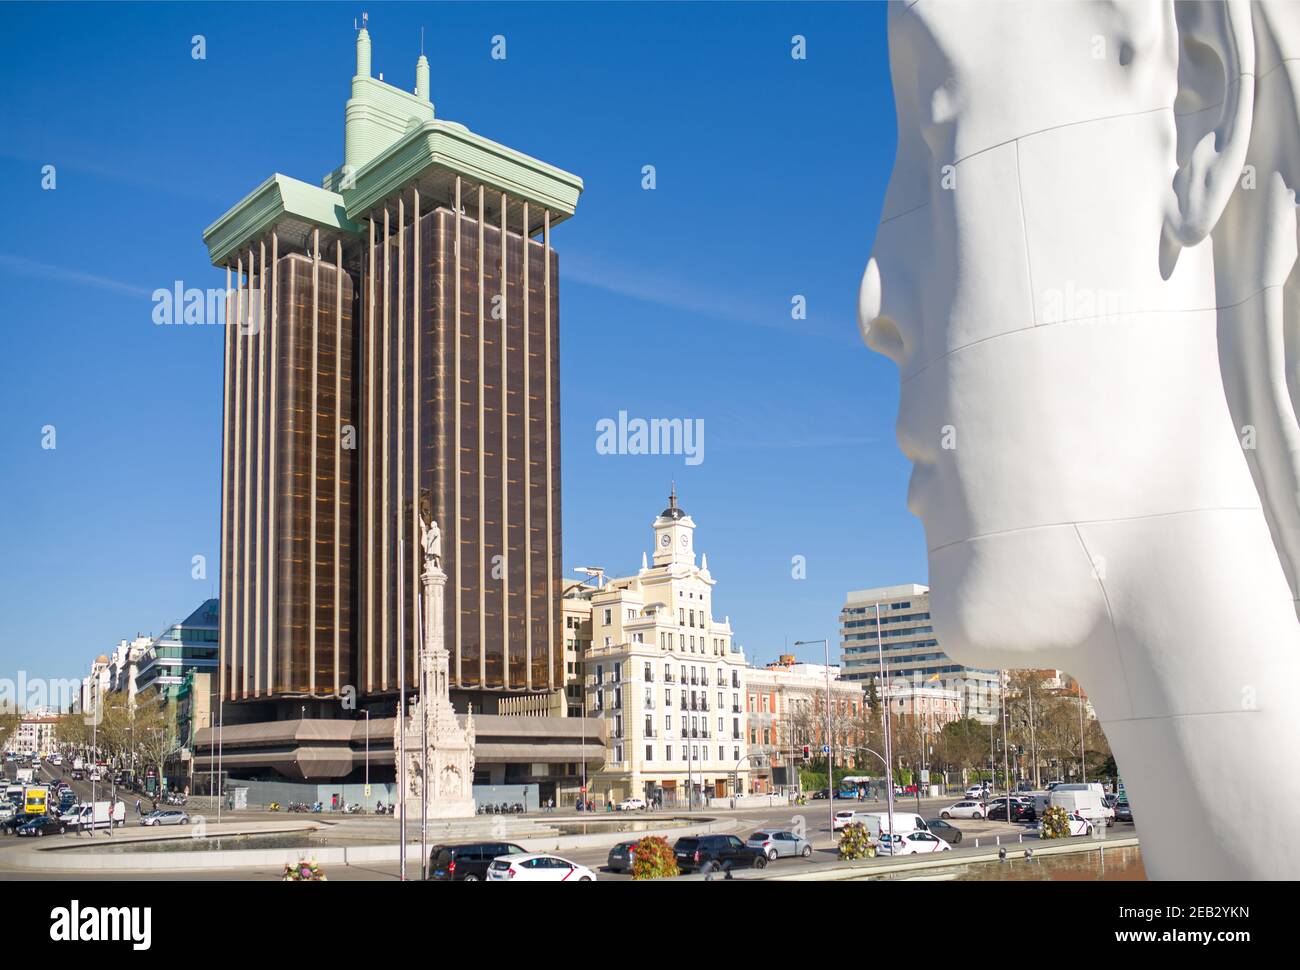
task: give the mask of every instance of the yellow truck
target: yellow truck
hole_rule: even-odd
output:
[[[41,786],[29,785],[24,788],[23,797],[24,811],[30,814],[42,815],[46,814],[49,800],[49,786]]]

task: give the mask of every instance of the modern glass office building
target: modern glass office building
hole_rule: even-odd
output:
[[[580,178],[435,116],[426,58],[420,55],[413,93],[371,76],[370,36],[364,27],[357,35],[357,66],[345,112],[344,163],[314,184],[276,173],[204,231],[212,263],[226,271],[228,293],[223,430],[220,699],[263,709],[256,718],[337,717],[341,697],[391,713],[403,659],[407,686],[415,684],[421,513],[439,522],[448,583],[444,619],[454,705],[481,714],[564,711],[565,671],[561,604],[558,256],[551,245],[552,228],[573,214],[583,185]]]
[[[892,688],[899,685],[899,677],[917,688],[942,688],[960,691],[964,716],[987,722],[996,719],[1001,691],[1000,671],[963,667],[944,654],[935,636],[930,614],[929,588],[915,583],[849,592],[840,614],[840,624],[843,679],[861,681],[880,680],[880,660],[882,656],[887,678]],[[879,610],[879,650],[877,636],[877,606]]]
[[[218,665],[218,625],[219,605],[217,599],[208,599],[183,620],[172,624],[160,635],[154,639],[145,653],[136,675],[136,694],[153,689],[169,701],[175,698],[190,674],[216,673]]]

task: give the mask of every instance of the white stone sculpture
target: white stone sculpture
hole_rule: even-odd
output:
[[[1147,873],[1155,879],[1300,878],[1300,842],[1270,835],[1300,801],[1300,779],[1291,757],[1300,744],[1300,624],[1297,620],[1297,575],[1300,571],[1300,291],[1295,190],[1300,181],[1300,6],[1283,2],[921,2],[889,11],[890,58],[898,118],[897,159],[859,296],[859,322],[868,345],[895,361],[900,371],[899,443],[914,465],[907,503],[926,528],[935,634],[955,660],[980,667],[1061,668],[1080,678],[1109,738],[1133,804]]]
[[[443,624],[446,576],[440,565],[440,531],[436,522],[420,518],[421,536],[425,559],[421,579],[423,591],[423,648],[418,660],[419,698],[405,722],[407,755],[403,788],[408,798],[408,818],[420,818],[422,797],[427,808],[427,817],[439,819],[470,817],[476,815],[472,789],[475,731],[472,713],[468,714],[462,727],[449,700],[449,654],[445,648]],[[427,787],[424,766],[427,757]]]

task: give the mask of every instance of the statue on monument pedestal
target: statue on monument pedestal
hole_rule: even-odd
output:
[[[429,818],[472,817],[475,813],[472,791],[475,735],[471,713],[462,728],[449,699],[449,656],[444,646],[444,603],[446,576],[441,567],[441,530],[429,513],[430,505],[427,494],[422,497],[419,522],[425,564],[420,576],[423,592],[423,619],[418,666],[418,699],[408,716],[397,720],[406,734],[407,764],[401,767],[403,793],[417,804],[412,813],[426,811]]]

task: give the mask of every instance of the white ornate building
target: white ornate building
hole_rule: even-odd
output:
[[[667,506],[653,522],[654,546],[653,565],[645,555],[637,575],[610,580],[591,596],[591,644],[582,659],[586,714],[608,722],[605,767],[590,780],[590,796],[597,801],[637,797],[685,806],[691,791],[698,806],[702,797],[722,797],[750,791],[744,691],[745,658],[734,642],[729,617],[718,622],[713,613],[714,580],[704,555],[697,566],[694,544],[695,521],[677,504],[675,489]]]

